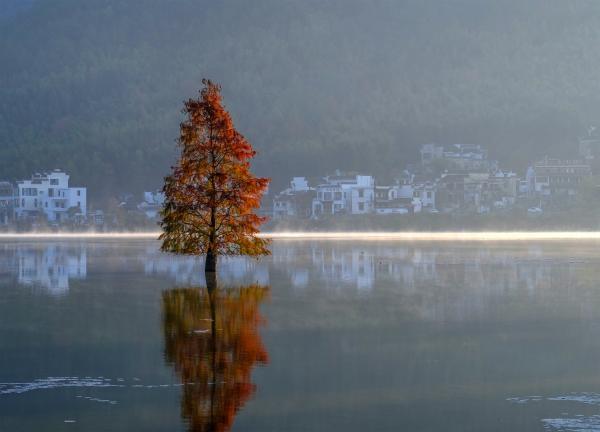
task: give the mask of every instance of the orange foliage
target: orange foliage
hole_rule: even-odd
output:
[[[173,365],[183,384],[181,407],[183,416],[188,422],[190,432],[224,432],[230,430],[236,413],[254,393],[255,387],[251,380],[251,373],[254,365],[268,363],[268,355],[258,332],[258,326],[264,322],[259,311],[260,304],[268,294],[268,287],[254,285],[235,289],[211,289],[207,291],[200,288],[174,289],[163,294],[163,326],[165,338],[165,355],[167,362]]]
[[[203,80],[204,87],[198,99],[191,99],[186,102],[183,111],[187,117],[180,127],[179,145],[181,149],[181,156],[170,176],[166,177],[164,186],[165,200],[162,223],[163,233],[161,237],[163,251],[197,255],[206,254],[215,255],[264,255],[269,253],[267,240],[255,237],[260,226],[266,219],[254,213],[260,205],[261,198],[268,185],[269,179],[255,177],[250,171],[250,161],[256,154],[249,142],[235,129],[230,115],[223,107],[219,86],[208,80]]]

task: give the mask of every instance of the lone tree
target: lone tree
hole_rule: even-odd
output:
[[[186,119],[180,126],[179,144],[181,155],[169,176],[165,178],[163,190],[165,197],[161,226],[163,231],[160,237],[163,251],[191,255],[206,255],[205,272],[215,272],[218,255],[245,255],[256,256],[269,254],[268,240],[257,237],[259,227],[267,219],[254,213],[270,180],[256,177],[250,172],[250,161],[256,153],[249,142],[235,129],[230,114],[223,108],[220,86],[204,78],[200,98],[187,100],[182,112],[186,114]]]

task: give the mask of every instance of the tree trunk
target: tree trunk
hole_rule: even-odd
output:
[[[208,273],[216,273],[217,257],[217,256],[212,250],[208,250],[206,257],[205,266],[205,272]]]
[[[217,284],[216,273],[206,271],[206,282],[210,305],[211,319],[211,346],[210,350],[211,354],[211,382],[210,413],[209,426],[206,430],[212,431],[217,430],[217,426],[215,416],[215,411],[218,407],[215,405],[217,404],[216,399],[217,383],[218,379],[217,374],[217,337],[216,333],[217,329],[216,322],[216,302],[218,293],[217,292],[218,289]]]

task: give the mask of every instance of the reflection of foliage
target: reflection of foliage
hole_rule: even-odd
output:
[[[163,326],[165,338],[165,355],[167,362],[173,365],[183,384],[182,415],[189,423],[189,431],[227,431],[231,427],[236,413],[253,394],[255,387],[250,378],[251,372],[256,363],[267,364],[268,356],[257,329],[264,322],[258,309],[268,294],[268,287],[253,285],[245,287],[232,289],[214,289],[206,290],[198,288],[174,289],[163,294]]]

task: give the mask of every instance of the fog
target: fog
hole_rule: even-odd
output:
[[[500,196],[473,198],[473,206],[458,213],[485,214],[485,221],[429,216],[406,222],[361,221],[357,229],[392,230],[597,229],[600,212],[596,193],[597,147],[582,151],[582,141],[599,142],[593,126],[600,124],[600,85],[597,76],[600,69],[600,3],[593,1],[505,0],[494,2],[475,0],[280,1],[270,0],[243,1],[139,0],[38,0],[1,3],[0,15],[0,180],[18,181],[42,170],[61,168],[69,172],[73,183],[88,187],[90,206],[109,211],[128,194],[138,197],[143,191],[159,189],[174,160],[182,100],[194,96],[205,76],[222,84],[225,103],[237,127],[258,150],[253,171],[273,179],[265,207],[272,206],[277,193],[287,188],[292,176],[306,177],[312,189],[336,172],[371,175],[376,185],[392,185],[408,171],[418,177],[412,182],[438,182],[443,175],[457,170],[441,161],[428,171],[422,167],[422,146],[433,142],[450,152],[453,145],[463,143],[481,147],[497,169],[526,183],[527,169],[547,156],[563,161],[582,160],[591,167],[580,186],[584,193],[559,192],[550,198],[519,190],[508,205]],[[351,230],[357,222],[334,220],[316,228]],[[281,221],[265,229],[286,231],[290,224]],[[314,224],[294,221],[291,226],[310,231]],[[531,221],[539,207],[544,222]],[[445,214],[444,202],[434,208]]]

